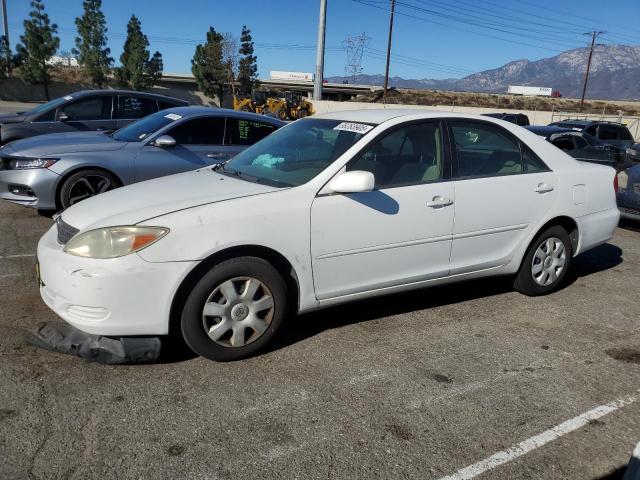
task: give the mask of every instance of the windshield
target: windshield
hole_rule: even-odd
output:
[[[62,104],[71,99],[71,97],[62,97],[55,99],[40,105],[28,111],[27,113],[32,114],[36,114],[50,109],[55,108]]]
[[[140,142],[165,126],[173,122],[182,118],[182,116],[177,114],[168,112],[165,110],[150,115],[128,125],[118,130],[112,134],[113,138],[119,141],[130,142]]]
[[[224,166],[225,173],[243,176],[247,179],[276,186],[297,186],[307,182],[316,176],[374,127],[367,124],[324,119],[305,119],[296,121],[270,135],[237,155]]]

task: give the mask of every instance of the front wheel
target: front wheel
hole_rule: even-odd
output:
[[[263,259],[255,257],[241,257],[225,261],[215,266],[199,280],[187,298],[181,317],[181,328],[185,341],[194,352],[209,359],[217,361],[229,361],[241,359],[255,354],[272,342],[289,313],[289,303],[285,281],[276,269]]]
[[[62,209],[66,209],[74,204],[91,197],[118,187],[119,185],[118,181],[114,175],[105,171],[92,169],[90,170],[82,170],[71,175],[64,182],[60,190],[59,203]]]
[[[539,234],[533,241],[526,254],[515,280],[514,288],[522,293],[531,296],[543,295],[551,292],[558,288],[568,271],[573,253],[571,242],[567,232],[562,226],[552,226]]]

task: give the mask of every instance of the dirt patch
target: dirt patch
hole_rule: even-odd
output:
[[[390,423],[385,426],[385,431],[389,433],[394,437],[401,440],[407,441],[412,440],[414,436],[412,432],[406,426],[395,423]]]
[[[640,364],[640,350],[631,348],[614,348],[604,351],[607,355],[614,359],[628,363],[636,364]]]

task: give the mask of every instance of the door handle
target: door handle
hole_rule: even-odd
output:
[[[435,196],[431,201],[426,201],[426,206],[432,208],[442,208],[453,204],[453,200],[439,196]]]
[[[550,192],[554,190],[554,187],[546,184],[545,183],[541,183],[533,190],[536,192],[542,194]]]

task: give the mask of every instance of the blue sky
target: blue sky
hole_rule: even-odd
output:
[[[391,74],[408,78],[437,78],[460,77],[473,72],[498,67],[512,60],[527,58],[532,60],[555,55],[563,50],[586,45],[588,39],[580,33],[590,30],[607,30],[601,42],[640,45],[640,0],[566,0],[562,2],[555,0],[397,0]],[[203,41],[208,26],[239,36],[243,23],[251,27],[256,45],[260,77],[267,77],[270,69],[314,72],[319,0],[103,0],[103,7],[109,30],[109,44],[117,64],[122,48],[128,19],[133,12],[141,19],[143,31],[149,37],[151,51],[158,50],[164,55],[164,72],[189,73],[195,42]],[[363,61],[364,73],[384,73],[384,55],[387,37],[389,0],[328,0],[325,76],[344,74],[347,56],[343,48],[344,38],[365,32],[370,39]],[[46,9],[54,23],[58,24],[62,50],[71,50],[76,36],[74,18],[82,13],[82,0],[45,0]],[[23,30],[22,23],[29,11],[29,0],[7,0],[12,49]]]

